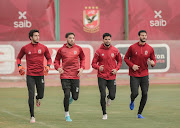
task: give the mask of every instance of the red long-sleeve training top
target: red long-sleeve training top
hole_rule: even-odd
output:
[[[34,44],[30,43],[22,47],[17,57],[17,64],[21,64],[21,60],[24,55],[26,55],[27,71],[27,75],[34,76],[43,76],[44,74],[44,57],[46,57],[47,61],[47,65],[51,65],[52,62],[50,54],[48,48],[44,45],[40,43]]]
[[[129,75],[132,76],[137,77],[141,77],[149,75],[148,68],[147,60],[150,58],[151,61],[152,59],[155,63],[156,65],[156,60],[154,52],[154,50],[151,46],[146,43],[144,44],[146,45],[139,45],[139,42],[136,43],[130,46],[124,58],[124,60],[129,67]],[[139,67],[140,65],[139,70],[134,71],[132,68],[134,64],[138,65]]]
[[[66,46],[67,44],[67,43],[62,46],[64,47],[61,47],[58,51],[54,62],[54,66],[57,71],[61,66],[61,61],[60,61],[62,58],[62,68],[64,71],[65,72],[60,75],[60,79],[79,79],[78,75],[77,77],[78,71],[79,68],[83,68],[84,70],[85,66],[85,56],[83,51],[81,47],[75,44],[70,48]]]
[[[101,44],[100,48],[98,49],[94,55],[93,61],[92,62],[92,66],[93,68],[98,70],[98,71],[97,77],[98,77],[108,80],[112,80],[116,79],[116,73],[114,76],[112,73],[112,69],[116,69],[118,71],[120,68],[122,63],[122,59],[120,53],[118,49],[111,45],[109,48],[104,46],[104,44]],[[104,65],[104,68],[102,72],[100,70],[99,72],[99,67],[102,65]]]

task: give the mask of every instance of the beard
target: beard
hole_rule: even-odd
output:
[[[68,43],[69,46],[73,46],[73,44]]]
[[[34,40],[33,41],[36,45],[38,42]]]
[[[141,42],[146,42],[146,40],[144,40],[140,39]]]
[[[107,47],[109,47],[111,45],[109,44],[103,44]]]

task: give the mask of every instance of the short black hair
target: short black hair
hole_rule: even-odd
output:
[[[39,30],[35,29],[31,29],[33,30],[30,30],[29,34],[29,38],[31,41],[30,37],[33,37],[33,33],[38,32],[39,34]]]
[[[75,34],[72,32],[68,32],[67,34],[66,32],[65,38],[68,38],[69,35],[74,35],[75,38]]]
[[[144,30],[140,30],[138,33],[139,37],[141,33],[146,33],[146,34],[148,33]]]
[[[111,38],[111,34],[107,33],[104,33],[103,36],[103,40],[106,36],[110,36]]]

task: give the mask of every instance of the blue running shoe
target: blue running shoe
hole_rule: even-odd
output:
[[[132,100],[129,106],[132,111],[134,108],[134,100],[132,103]]]
[[[72,95],[70,95],[69,102],[70,105],[73,101]]]
[[[66,116],[65,118],[67,122],[72,122],[71,118],[69,117],[71,116]]]
[[[137,117],[141,119],[145,119],[144,118],[141,114],[138,114]]]

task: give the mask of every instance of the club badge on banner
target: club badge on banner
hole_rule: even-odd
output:
[[[83,28],[85,32],[91,33],[95,33],[95,32],[99,31],[100,17],[100,13],[98,9],[98,7],[85,7],[85,10],[83,12],[83,20],[84,28]]]
[[[71,1],[71,4],[69,4],[69,1],[60,1],[59,4],[60,9],[59,13],[60,21],[60,41],[65,41],[64,35],[68,32],[74,32],[76,36],[76,41],[98,41],[102,40],[102,35],[107,32],[111,34],[114,41],[115,40],[123,40],[124,38],[124,15],[123,4],[123,0],[113,0],[113,2],[110,0],[101,1],[93,0],[89,1],[85,0],[74,0],[76,1]]]

